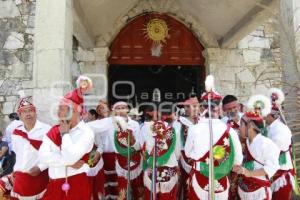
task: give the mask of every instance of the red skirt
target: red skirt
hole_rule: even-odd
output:
[[[42,197],[43,193],[47,187],[47,186],[49,179],[48,174],[48,170],[44,170],[42,173],[37,176],[32,176],[26,173],[20,172],[18,171],[14,172],[14,179],[13,190],[11,194],[11,196],[15,198],[26,197],[36,197],[34,198],[39,199]]]
[[[291,181],[290,174],[293,175],[293,171],[291,170],[278,170],[274,176],[273,177],[273,181],[275,181],[279,178],[284,177],[286,182],[286,185],[282,186],[277,192],[273,191],[272,196],[272,200],[281,200],[285,199],[288,200],[292,198],[292,193],[293,187]]]
[[[86,173],[83,173],[69,177],[68,178],[68,182],[70,186],[70,189],[66,192],[62,190],[62,186],[65,182],[65,178],[49,180],[50,181],[48,185],[47,190],[42,200],[87,200],[91,199],[91,191],[89,178],[87,177]]]

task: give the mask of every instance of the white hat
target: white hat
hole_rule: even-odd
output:
[[[127,106],[129,105],[125,102],[123,101],[119,101],[117,102],[113,105],[112,110],[114,110],[119,106]]]
[[[144,113],[143,112],[139,112],[138,109],[138,108],[132,108],[128,114],[130,116],[140,116]]]

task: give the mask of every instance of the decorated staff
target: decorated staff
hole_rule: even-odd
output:
[[[157,137],[159,133],[157,132],[158,131],[163,131],[158,129],[160,128],[157,127],[155,126],[153,127],[152,127],[155,134],[154,135],[154,142],[153,155],[152,178],[152,185],[151,189],[152,193],[151,196],[151,200],[156,200],[156,187],[157,171],[156,164],[157,160],[157,141],[158,137]],[[153,92],[152,102],[156,105],[156,110],[158,110],[159,103],[161,102],[161,94],[159,90],[157,89],[156,88]],[[156,116],[157,120],[159,116]],[[158,112],[155,113],[158,115]],[[163,133],[161,132],[160,132],[161,135]],[[156,127],[156,129],[154,128]]]
[[[214,200],[215,198],[215,186],[214,182],[215,178],[214,173],[214,166],[213,147],[213,140],[214,134],[213,136],[212,121],[212,114],[211,97],[212,99],[211,94],[213,90],[214,85],[214,81],[213,76],[209,75],[211,76],[207,76],[205,83],[205,87],[206,91],[208,94],[208,109],[209,125],[210,141],[209,160],[209,198],[210,200]]]
[[[205,111],[205,118],[200,120],[197,124],[189,128],[185,146],[185,153],[187,157],[192,159],[193,163],[189,183],[189,199],[192,200],[204,199],[205,200],[218,199],[227,200],[229,187],[228,180],[228,175],[232,169],[233,165],[242,163],[242,148],[237,133],[230,126],[225,124],[219,119],[220,109],[219,105],[222,98],[214,89],[213,81],[213,77],[209,76],[206,80],[206,91],[201,97]]]
[[[270,101],[266,96],[260,95],[253,95],[248,102],[248,107],[249,111],[244,114],[241,120],[241,124],[240,133],[242,137],[246,138],[246,143],[244,159],[242,166],[235,165],[233,170],[237,173],[242,175],[239,184],[238,193],[241,200],[247,200],[251,199],[264,200],[262,199],[270,200],[272,195],[271,190],[271,182],[270,180],[279,168],[278,160],[279,154],[279,150],[275,144],[268,138],[262,135],[260,130],[264,128],[264,117],[270,113],[271,109],[271,105]]]
[[[288,127],[282,109],[282,104],[284,100],[284,93],[280,89],[276,88],[271,88],[268,92],[272,102],[272,108],[271,113],[267,115],[266,119],[268,124],[268,136],[277,146],[280,150],[279,162],[280,166],[280,170],[277,171],[272,180],[272,193],[273,191],[272,199],[276,200],[283,199],[289,199],[291,198],[293,187],[295,192],[295,193],[299,195],[299,190],[297,182],[296,170],[296,166],[294,160],[293,150],[292,135],[291,131]]]

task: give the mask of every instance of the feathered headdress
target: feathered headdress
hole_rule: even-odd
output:
[[[208,75],[206,78],[205,83],[205,88],[206,92],[203,93],[201,97],[202,100],[207,101],[210,94],[210,96],[211,100],[214,101],[220,101],[222,98],[222,96],[218,93],[215,91],[214,84],[214,77],[212,75]]]
[[[259,112],[262,117],[264,117],[268,115],[271,111],[271,102],[269,98],[263,95],[253,95],[248,101],[247,105],[248,109],[252,111]]]
[[[276,103],[277,105],[281,105],[285,99],[285,95],[284,95],[283,91],[278,88],[272,88],[268,90],[268,96],[271,98],[272,102]]]

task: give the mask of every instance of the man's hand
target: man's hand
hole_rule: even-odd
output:
[[[29,171],[28,174],[32,176],[38,176],[41,172],[40,168],[36,166],[32,167]]]
[[[241,174],[247,177],[251,177],[252,176],[251,171],[250,171],[243,167],[238,165],[237,165],[233,166],[233,167],[232,171],[238,174]]]
[[[84,163],[85,164],[86,163],[82,160],[80,160],[78,161],[72,165],[68,166],[73,168],[75,169],[78,169],[82,167]]]
[[[63,134],[68,133],[70,129],[70,125],[67,121],[63,120],[61,122],[60,120],[59,129],[60,133]]]
[[[239,165],[234,165],[232,171],[238,174],[242,174],[243,170],[243,167]]]
[[[97,150],[93,159],[93,165],[96,165],[101,158],[101,155]]]

